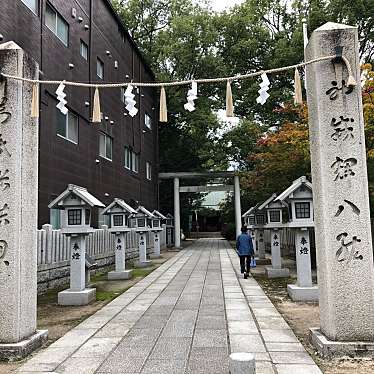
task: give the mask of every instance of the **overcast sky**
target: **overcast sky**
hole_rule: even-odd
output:
[[[218,11],[221,11],[229,8],[235,5],[243,2],[245,0],[210,0],[213,8],[214,9]]]

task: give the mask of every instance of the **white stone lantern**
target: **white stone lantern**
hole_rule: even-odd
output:
[[[48,205],[49,209],[60,209],[64,211],[64,217],[61,232],[66,235],[71,237],[70,282],[70,289],[58,293],[58,303],[61,305],[85,305],[91,302],[96,297],[96,289],[92,288],[86,288],[86,272],[85,268],[87,260],[89,256],[86,257],[86,236],[95,231],[91,226],[91,210],[95,207],[103,208],[106,206],[92,195],[85,188],[71,184],[69,184],[67,189]]]
[[[132,226],[139,235],[139,260],[137,264],[138,267],[146,267],[151,265],[151,261],[147,259],[147,233],[152,230],[152,220],[157,218],[143,206],[139,206],[135,211],[135,213],[131,214],[130,218],[132,223]]]
[[[168,213],[166,216],[166,221],[165,219],[166,227],[166,243],[167,247],[173,247],[174,245],[174,217],[172,214]]]
[[[276,200],[276,194],[274,194],[258,207],[259,211],[265,212],[266,218],[266,222],[265,228],[270,229],[271,245],[271,257],[272,267],[265,267],[265,273],[268,278],[274,278],[289,277],[289,269],[285,268],[282,268],[281,253],[281,238],[280,229],[286,226],[283,222],[283,214],[284,210],[287,206],[284,202]]]
[[[297,285],[287,285],[288,293],[292,300],[297,301],[318,301],[318,286],[312,284],[310,244],[309,228],[314,227],[313,199],[312,190],[312,185],[304,175],[293,182],[291,186],[289,187],[276,198],[276,201],[288,203],[289,209],[289,214],[290,220],[287,226],[296,230],[295,237],[297,276]]]
[[[163,230],[162,225],[162,220],[166,220],[168,218],[165,216],[157,210],[155,210],[151,213],[153,214],[155,218],[153,219],[152,220],[152,229],[154,240],[154,252],[152,258],[158,258],[161,256],[160,247],[160,234]]]
[[[244,215],[246,217],[246,221],[251,232],[251,235],[253,238],[255,254],[257,249],[258,258],[262,260],[265,259],[265,253],[264,230],[264,226],[266,223],[266,212],[259,210],[260,203],[259,203],[249,209]]]
[[[121,199],[115,198],[113,202],[101,213],[104,215],[108,215],[110,218],[111,226],[109,231],[116,236],[115,243],[115,271],[108,272],[108,280],[129,279],[132,277],[132,270],[126,270],[126,235],[132,230],[129,226],[130,221],[129,216],[137,212],[132,207],[127,204]]]
[[[246,226],[252,238],[254,253],[257,254],[257,242],[256,238],[257,234],[255,224],[255,215],[253,212],[253,207],[251,207],[248,211],[243,214],[242,217],[244,219],[244,223]]]

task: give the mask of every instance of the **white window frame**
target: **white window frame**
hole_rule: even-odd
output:
[[[152,181],[152,167],[151,163],[147,162],[146,163],[146,179],[150,181],[151,179]]]
[[[68,47],[69,43],[69,25],[61,15],[48,3],[46,5],[46,13],[49,10],[54,13],[55,22],[54,29],[52,29],[47,23],[45,18],[45,22],[46,27],[53,32],[60,41],[67,47]],[[59,19],[62,23],[66,25],[67,29],[67,40],[62,39],[58,33],[58,21]]]
[[[147,128],[151,130],[152,130],[152,118],[149,114],[145,112],[144,119],[144,123]]]
[[[98,56],[97,59],[96,73],[99,78],[103,80],[104,78],[104,63]],[[99,68],[99,66],[101,71],[99,72]],[[100,73],[102,74],[100,75],[99,73]]]
[[[107,160],[112,162],[113,160],[113,138],[103,132],[100,132],[99,135],[99,156]],[[107,155],[107,139],[110,139],[111,143],[111,152],[110,159]],[[101,142],[102,137],[104,137],[104,150],[105,156],[103,153],[102,155]]]
[[[124,147],[125,149],[124,162],[124,166],[127,170],[131,170],[132,164],[132,153],[129,147]]]
[[[39,0],[32,0],[34,5],[32,5],[30,4],[30,0],[29,1],[25,0],[21,0],[22,3],[36,15],[38,15],[38,10]]]
[[[80,54],[83,59],[87,61],[88,61],[88,57],[89,53],[88,44],[84,42],[81,38],[80,43]],[[85,54],[82,52],[85,51]]]
[[[139,171],[139,154],[138,154],[134,152],[132,152],[132,170],[134,173],[138,173]]]
[[[59,115],[65,117],[65,130],[66,136],[63,135],[58,133],[58,128],[57,131],[57,136],[58,136],[76,145],[80,144],[79,143],[79,117],[70,111],[65,115],[61,113],[61,115],[58,109],[55,110],[57,110]],[[72,117],[76,118],[76,128],[77,138],[76,140],[69,136],[70,134],[69,125]]]
[[[123,87],[121,87],[121,100],[124,104],[125,102],[125,88]]]

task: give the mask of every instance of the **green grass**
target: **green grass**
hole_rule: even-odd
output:
[[[130,288],[131,287],[127,287],[127,288],[119,290],[113,291],[109,291],[97,290],[96,293],[96,300],[99,301],[111,301],[117,297]]]
[[[133,277],[144,277],[148,275],[154,271],[155,269],[155,267],[151,267],[153,268],[134,268],[133,271]]]

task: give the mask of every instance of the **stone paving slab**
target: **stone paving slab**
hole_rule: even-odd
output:
[[[50,346],[32,357],[19,369],[18,373],[101,374],[118,373],[127,374],[228,374],[229,353],[239,351],[253,352],[256,359],[256,374],[322,374],[299,342],[288,325],[272,304],[254,278],[243,279],[240,273],[237,255],[227,241],[216,239],[201,239],[166,262],[145,278]]]

